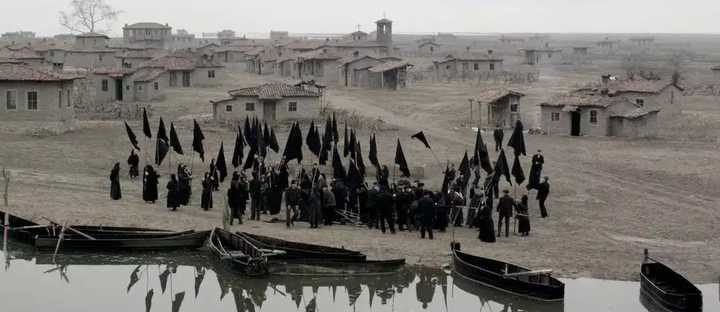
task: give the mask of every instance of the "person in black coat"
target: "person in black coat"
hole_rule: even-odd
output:
[[[179,205],[187,206],[189,203],[191,195],[191,183],[192,179],[191,174],[185,165],[181,164],[178,164],[177,172],[177,176],[179,185]]]
[[[369,224],[369,215],[367,207],[368,207],[368,189],[366,183],[361,183],[356,192],[358,200],[358,212],[360,216],[360,220],[364,223]]]
[[[131,150],[131,153],[127,161],[129,168],[129,177],[132,181],[133,180],[137,178],[139,174],[139,155],[135,154],[134,150]]]
[[[143,179],[143,201],[150,203],[155,203],[158,198],[158,181],[159,175],[155,172],[153,167],[151,165],[147,165],[144,170]]]
[[[310,228],[318,228],[320,222],[322,218],[322,205],[320,192],[317,188],[313,188],[309,190],[308,201],[306,205],[308,208],[308,216],[310,224]]]
[[[110,192],[110,196],[112,200],[118,200],[122,198],[119,178],[120,166],[119,162],[114,165],[109,178],[111,183]]]
[[[394,200],[392,191],[388,188],[381,188],[381,189],[378,195],[378,201],[377,203],[380,216],[380,220],[379,220],[381,232],[384,233],[386,232],[386,222],[389,229],[392,234],[395,234],[394,217]]]
[[[433,220],[436,213],[435,211],[436,205],[432,198],[432,192],[426,191],[422,198],[418,200],[417,207],[417,216],[419,220],[420,226],[420,230],[421,238],[424,239],[425,237],[425,232],[428,232],[428,236],[431,241],[433,238],[433,234],[432,230],[433,226]]]
[[[376,181],[373,186],[367,192],[367,202],[368,220],[367,224],[369,229],[375,228],[379,228],[378,220],[379,196],[380,192],[380,188]]]
[[[528,189],[526,190],[537,189],[540,183],[544,162],[544,157],[541,150],[537,150],[537,154],[533,155],[531,167],[529,175],[528,184],[526,187]]]
[[[549,179],[547,176],[543,178],[543,182],[541,182],[538,186],[537,200],[539,201],[539,204],[542,218],[546,218],[548,215],[545,203],[549,195],[550,190]]]
[[[414,199],[414,195],[412,191],[409,186],[405,188],[400,187],[400,190],[396,194],[396,195],[397,221],[399,231],[411,230],[409,229],[413,223],[409,218],[411,205]]]
[[[389,187],[389,170],[387,166],[383,165],[381,169],[377,172],[377,181],[381,187]]]
[[[509,237],[509,222],[512,217],[515,204],[514,200],[509,194],[509,190],[503,190],[504,195],[500,198],[498,203],[497,210],[499,214],[498,227],[498,232],[497,234],[500,238],[502,230],[502,224],[504,220],[505,226],[505,231],[506,237]]]
[[[485,242],[494,243],[496,240],[494,229],[494,224],[492,216],[492,211],[493,203],[492,194],[480,201],[481,203],[478,219],[478,223],[479,233],[478,237],[481,241]]]
[[[234,172],[230,185],[227,192],[227,203],[230,210],[230,225],[232,225],[235,219],[238,219],[240,225],[242,222],[242,216],[244,213],[244,202],[243,195],[241,189],[241,185],[240,178],[237,172]]]
[[[518,232],[523,236],[529,236],[530,228],[530,222],[528,212],[528,195],[523,195],[520,202],[516,203],[516,213],[517,211],[516,217],[518,220]]]
[[[504,131],[500,126],[499,123],[493,132],[493,136],[495,143],[495,151],[498,152],[502,149],[502,145],[504,136]]]
[[[294,222],[298,216],[298,211],[301,200],[302,200],[301,191],[297,184],[296,180],[292,180],[289,188],[285,192],[286,214],[286,227],[294,226]]]
[[[202,185],[201,208],[206,211],[212,208],[213,206],[212,192],[213,192],[212,188],[213,186],[210,177],[209,173],[205,173],[204,177],[201,183]]]
[[[167,190],[167,208],[171,208],[172,211],[176,211],[179,206],[178,198],[179,194],[179,185],[175,174],[171,174],[170,179],[166,186]]]
[[[251,220],[260,220],[260,213],[262,197],[261,186],[262,188],[262,183],[258,177],[257,172],[253,172],[253,179],[249,183],[249,192],[251,196]]]
[[[341,212],[345,212],[347,202],[348,194],[347,188],[345,184],[342,180],[335,180],[332,184],[332,191],[334,195],[336,204],[336,210]],[[344,224],[344,218],[342,222]]]

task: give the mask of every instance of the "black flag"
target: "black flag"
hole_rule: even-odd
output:
[[[177,154],[182,155],[183,155],[183,150],[181,146],[180,142],[174,127],[174,125],[171,121],[170,134],[170,145]]]
[[[277,153],[279,152],[279,144],[273,128],[271,128],[270,131],[270,139],[268,143],[270,149]]]
[[[288,162],[296,158],[299,164],[302,160],[302,151],[303,139],[299,124],[295,123],[292,127],[287,140],[283,155],[286,161]]]
[[[169,146],[168,142],[169,140],[167,136],[164,123],[162,118],[160,118],[156,141],[156,151],[155,164],[159,166],[162,162],[169,151]]]
[[[126,131],[129,139],[131,143],[135,149],[140,150],[140,148],[138,145],[137,137],[136,136],[126,121],[125,123]]]
[[[319,164],[322,165],[326,165],[328,158],[328,147],[326,147],[326,144],[324,140],[322,143],[319,156]],[[332,143],[327,143],[330,144]]]
[[[351,130],[350,135],[350,141],[348,145],[348,150],[351,158],[354,159],[356,158],[356,148],[357,140],[355,132],[355,130]]]
[[[378,171],[380,169],[380,165],[377,154],[377,151],[376,138],[374,133],[370,139],[369,155],[368,158],[372,165],[374,165]]]
[[[479,166],[489,174],[493,171],[492,165],[490,162],[489,154],[486,145],[483,140],[480,129],[478,129],[473,158],[472,162],[474,166]]]
[[[347,157],[349,152],[348,149],[349,138],[348,133],[347,121],[345,121],[344,132],[343,151],[343,157]]]
[[[398,138],[397,141],[397,145],[395,159],[395,164],[398,165],[401,172],[404,177],[410,177],[410,171],[400,142]]]
[[[526,155],[526,149],[523,131],[524,129],[522,122],[519,120],[517,120],[514,130],[508,142],[508,146],[513,147],[515,155]]]
[[[146,312],[150,312],[151,311],[152,303],[152,299],[154,295],[154,289],[150,289],[146,295],[145,300]]]
[[[247,156],[243,166],[243,170],[246,170],[252,168],[254,164],[257,152],[256,148],[251,147],[251,148]]]
[[[356,143],[356,155],[355,159],[357,163],[358,170],[361,176],[364,177],[365,175],[365,170],[366,168],[363,160],[361,148],[360,143],[358,140]]]
[[[148,138],[152,138],[152,135],[148,118],[147,113],[145,108],[143,108],[143,131],[144,135]]]
[[[335,117],[335,112],[333,112],[332,119],[332,128],[333,140],[337,145],[339,138],[339,134],[337,125],[337,121]]]
[[[225,177],[227,177],[227,166],[224,154],[224,149],[223,142],[221,142],[221,146],[218,152],[218,157],[217,155],[215,166],[216,164],[216,170],[217,170],[219,174],[219,178],[220,182],[224,181]]]
[[[306,144],[311,152],[316,156],[320,156],[322,145],[318,131],[318,130],[313,121],[310,126],[306,139]]]
[[[244,129],[245,141],[249,146],[253,147],[253,141],[251,137],[252,135],[252,130],[250,124],[249,118],[250,117],[246,116],[245,124],[244,125]]]
[[[467,182],[469,181],[470,173],[471,173],[469,160],[467,151],[466,150],[463,158],[458,168],[458,171],[462,174],[463,178],[461,181],[463,189],[467,186]]]
[[[348,169],[347,178],[347,183],[349,188],[351,189],[355,189],[360,185],[363,183],[363,178],[356,164],[353,160],[350,160]]]
[[[429,149],[431,149],[431,148],[423,131],[421,131],[411,136],[411,138],[416,139],[420,141]]]
[[[242,162],[244,155],[244,144],[242,131],[240,127],[238,125],[238,132],[236,137],[234,149],[232,158],[231,162],[234,168],[235,168],[239,167],[242,163]]]
[[[346,173],[336,145],[333,148],[333,160],[332,164],[333,168],[333,177],[336,179],[341,180],[345,180],[346,176]]]
[[[172,312],[179,312],[185,295],[185,293],[184,291],[176,294],[174,300],[172,300]]]
[[[258,153],[261,157],[265,158],[267,155],[267,147],[268,141],[265,140],[265,135],[264,135],[262,126],[258,122],[257,131],[258,135],[256,137],[256,142]]]
[[[521,166],[520,160],[519,159],[519,155],[515,155],[514,160],[513,166],[511,170],[511,172],[515,180],[518,185],[522,184],[525,180],[525,175]]]
[[[497,161],[495,166],[495,170],[498,175],[504,175],[506,179],[506,181],[510,184],[512,184],[510,176],[510,172],[506,156],[504,152],[504,150],[501,150]]]
[[[449,165],[446,165],[446,168],[444,172],[444,176],[441,189],[443,196],[447,195],[449,187],[449,182],[450,184],[449,178],[449,174],[450,170]]]
[[[264,122],[263,131],[263,139],[265,143],[266,146],[269,146],[270,142],[271,141],[269,128],[266,122]]]
[[[204,155],[205,153],[203,143],[204,138],[205,138],[199,125],[196,120],[193,120],[194,124],[193,133],[193,140],[192,144],[193,148],[193,151],[199,153],[201,161],[204,162]]]

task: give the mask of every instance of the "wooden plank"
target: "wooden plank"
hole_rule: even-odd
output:
[[[551,269],[545,269],[543,270],[537,270],[521,272],[505,274],[502,276],[505,278],[519,277],[523,276],[542,275],[548,275],[552,274],[553,270]]]

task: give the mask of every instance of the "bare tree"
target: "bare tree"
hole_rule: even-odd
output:
[[[60,24],[64,27],[73,32],[93,32],[104,33],[110,29],[100,29],[101,25],[109,26],[109,24],[117,18],[121,11],[114,9],[103,0],[72,0],[70,4],[70,12],[60,11],[59,14]]]

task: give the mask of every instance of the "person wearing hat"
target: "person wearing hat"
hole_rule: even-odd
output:
[[[547,210],[545,204],[545,202],[549,195],[550,190],[549,179],[546,175],[543,179],[543,181],[538,186],[538,190],[537,197],[536,197],[539,202],[540,209],[542,218],[546,218],[548,215]]]
[[[515,200],[509,195],[509,190],[506,189],[502,191],[504,195],[500,198],[498,203],[497,210],[499,214],[498,225],[498,229],[497,236],[500,237],[502,230],[502,224],[504,220],[505,226],[505,236],[509,238],[509,228],[510,220],[513,216],[513,212],[515,204]]]

